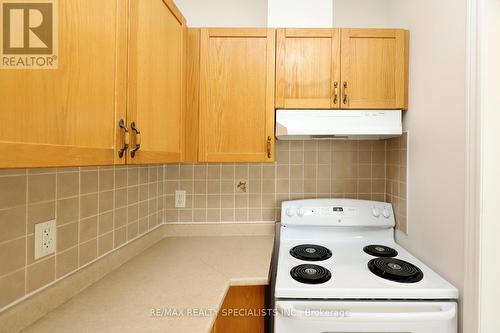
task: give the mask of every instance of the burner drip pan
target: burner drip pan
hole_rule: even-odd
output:
[[[319,245],[308,244],[299,245],[294,247],[290,250],[290,254],[294,257],[301,260],[310,261],[320,261],[328,259],[332,256],[332,252],[327,248]]]
[[[331,274],[329,270],[321,266],[312,264],[304,264],[294,267],[290,272],[291,276],[297,281],[302,283],[309,284],[320,284],[326,282],[331,279]]]
[[[376,258],[369,261],[368,266],[369,270],[376,275],[382,278],[392,281],[404,283],[414,283],[422,280],[423,276],[423,272],[419,268],[412,264],[408,262],[402,260],[391,258]]]

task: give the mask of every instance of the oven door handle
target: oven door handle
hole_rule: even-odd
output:
[[[456,317],[456,303],[439,303],[434,306],[434,309],[423,308],[422,311],[404,311],[404,309],[397,311],[399,307],[397,303],[394,304],[394,311],[380,311],[379,306],[375,303],[372,310],[366,307],[363,308],[363,311],[356,311],[356,306],[348,306],[342,310],[342,303],[335,303],[338,309],[333,309],[333,307],[325,305],[324,307],[318,306],[313,306],[307,311],[303,309],[299,309],[290,304],[283,304],[277,303],[277,311],[280,315],[294,319],[320,320],[335,321],[355,321],[359,322],[376,321],[394,322],[409,321],[445,321]],[[414,305],[418,308],[418,303]]]

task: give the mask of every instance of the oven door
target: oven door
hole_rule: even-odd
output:
[[[278,301],[276,303],[275,326],[275,333],[405,333],[457,333],[457,306],[455,302],[396,301],[389,302],[383,301],[373,301],[369,302],[359,301]]]

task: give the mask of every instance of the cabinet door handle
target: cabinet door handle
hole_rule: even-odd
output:
[[[141,135],[140,131],[137,127],[134,121],[131,124],[131,128],[135,133],[135,147],[129,151],[132,158],[134,158],[136,154],[136,152],[140,149],[141,145]]]
[[[348,100],[348,92],[347,88],[348,86],[347,81],[344,81],[343,84],[343,104],[347,104]]]
[[[267,157],[270,158],[271,158],[271,140],[272,140],[271,136],[268,136],[267,139]]]
[[[129,131],[125,124],[125,121],[122,119],[121,118],[119,122],[119,126],[124,132],[124,144],[122,148],[118,150],[118,155],[121,159],[124,155],[124,153],[129,147],[129,143],[130,139],[129,135]]]
[[[336,80],[334,83],[334,90],[333,103],[334,105],[337,104],[338,100],[338,83]]]

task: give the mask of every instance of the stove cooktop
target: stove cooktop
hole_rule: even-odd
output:
[[[385,231],[364,231],[363,235],[356,231],[335,233],[322,230],[320,239],[282,240],[279,249],[275,297],[280,298],[368,299],[453,299],[458,297],[458,292],[454,287],[392,240],[390,238],[392,234]],[[282,235],[291,235],[293,239],[299,232],[304,238],[304,230],[297,230],[284,228]],[[366,250],[370,246],[381,247],[376,251],[383,254],[383,256],[369,254]],[[298,252],[308,254],[301,258],[295,255]],[[308,257],[312,255],[316,256],[312,260]],[[393,258],[388,255],[397,254]],[[319,236],[315,232],[314,237]]]
[[[457,289],[394,241],[394,215],[390,204],[381,202],[345,199],[312,199],[283,202],[282,206],[280,240],[275,288],[275,297],[279,299],[382,299],[420,300],[455,299],[459,297]]]

